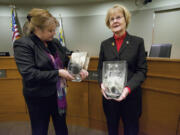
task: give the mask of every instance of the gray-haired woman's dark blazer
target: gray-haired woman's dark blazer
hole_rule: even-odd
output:
[[[102,42],[101,45],[99,57],[98,69],[99,79],[98,77],[99,85],[102,81],[102,71],[103,61],[115,61],[126,60],[128,65],[128,74],[126,87],[127,85],[131,90],[132,91],[128,96],[126,99],[126,100],[131,99],[136,99],[140,101],[139,103],[141,104],[141,90],[140,86],[145,79],[146,78],[147,66],[146,57],[145,53],[144,42],[142,38],[130,35],[127,33],[119,52],[118,54],[115,41],[116,40],[112,37]],[[139,111],[141,112],[141,106]]]

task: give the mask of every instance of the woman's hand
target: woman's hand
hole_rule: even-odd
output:
[[[75,79],[67,70],[63,69],[59,69],[59,76],[60,76],[68,80],[72,80]]]
[[[88,71],[87,71],[83,69],[82,69],[80,73],[81,77],[82,81],[83,80],[89,75]]]
[[[101,92],[104,97],[108,100],[112,98],[107,97],[105,93],[105,89],[106,89],[102,83],[101,84]]]
[[[119,102],[125,99],[129,93],[129,91],[127,87],[126,86],[123,90],[123,91],[119,98],[115,99],[115,100]]]

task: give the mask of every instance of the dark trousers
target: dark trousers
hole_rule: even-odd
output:
[[[139,115],[138,104],[137,100],[123,100],[125,101],[118,102],[114,100],[106,100],[103,96],[103,106],[107,122],[108,130],[108,135],[119,135],[118,132],[119,127],[119,123],[120,119],[122,119],[124,130],[124,135],[138,135],[139,125]]]
[[[50,116],[52,116],[52,119],[56,135],[68,135],[68,132],[66,122],[66,115],[59,115],[57,105],[57,97],[55,93],[54,95],[53,95],[49,97],[29,97],[25,96],[25,100],[27,104],[28,109],[31,122],[32,134],[33,135],[47,135],[48,133],[48,128],[50,120]]]

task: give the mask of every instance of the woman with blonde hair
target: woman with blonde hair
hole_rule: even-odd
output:
[[[66,94],[65,90],[66,86],[66,80],[71,80],[75,78],[66,70],[66,68],[69,60],[64,49],[58,40],[53,38],[54,37],[56,28],[59,24],[55,17],[52,16],[47,10],[43,9],[39,9],[35,8],[30,11],[27,16],[28,23],[26,25],[26,36],[19,39],[15,41],[14,46],[14,55],[17,66],[20,73],[22,77],[23,85],[23,94],[27,105],[30,118],[32,131],[32,135],[47,135],[50,118],[51,116],[56,134],[57,135],[67,135],[68,133],[66,122],[66,105],[67,107],[66,98]],[[88,75],[87,71],[83,70],[82,69],[81,74],[82,80]]]
[[[121,117],[124,129],[124,135],[138,135],[139,125],[139,118],[141,114],[141,88],[140,86],[145,79],[146,78],[147,66],[144,44],[143,39],[139,37],[131,35],[127,32],[127,28],[129,24],[130,20],[130,14],[128,10],[124,6],[120,5],[115,5],[108,10],[106,17],[106,24],[109,29],[113,32],[113,36],[103,41],[101,45],[99,56],[98,70],[99,78],[98,80],[101,87],[101,91],[103,96],[103,107],[107,121],[108,131],[108,135],[118,135],[119,123]],[[106,89],[102,82],[102,70],[104,61],[122,61],[120,60],[126,61],[127,65],[127,82],[120,96],[116,99],[112,99],[106,95],[105,91]]]

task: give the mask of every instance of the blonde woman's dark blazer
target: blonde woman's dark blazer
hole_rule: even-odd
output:
[[[53,54],[58,53],[59,56],[64,66],[67,66],[69,60],[66,54],[65,50],[57,39],[53,39],[52,41],[48,42],[49,49],[47,51],[47,49],[43,43],[36,35],[32,34],[31,35],[27,37],[23,37],[15,41],[14,46],[14,55],[17,66],[20,73],[22,77],[23,85],[23,92],[25,96],[41,97],[45,97],[53,95],[57,91],[56,88],[56,84],[58,80],[59,74],[58,75],[58,70],[54,69],[53,63],[52,62],[50,58],[48,57],[47,53],[50,49],[50,53]]]

